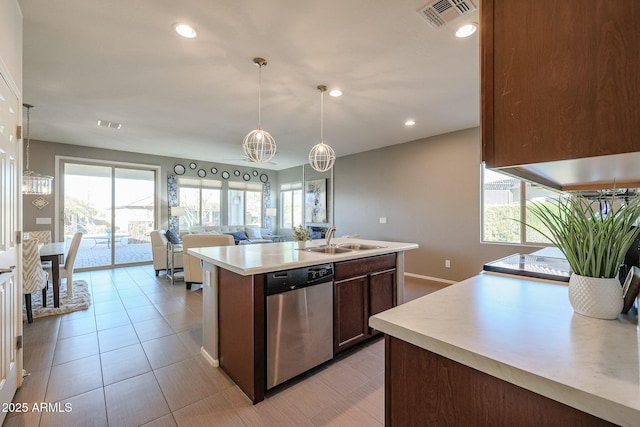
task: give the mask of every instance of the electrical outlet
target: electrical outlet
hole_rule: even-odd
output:
[[[450,268],[451,266],[450,260],[445,260],[445,266],[446,268]]]
[[[382,224],[386,224],[387,222],[387,217],[380,217],[379,219],[379,223]]]

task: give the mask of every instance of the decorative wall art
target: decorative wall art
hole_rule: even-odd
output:
[[[41,197],[38,197],[32,201],[32,205],[39,209],[42,209],[48,205],[49,203],[47,200],[40,196]]]
[[[327,204],[326,183],[326,179],[321,179],[317,180],[307,181],[305,185],[305,222],[310,223],[323,223],[327,222]]]

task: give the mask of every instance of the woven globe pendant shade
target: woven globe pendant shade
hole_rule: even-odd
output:
[[[320,142],[311,148],[308,158],[309,163],[313,169],[319,172],[324,172],[330,170],[334,165],[336,158],[335,151],[328,145],[324,143],[323,138],[324,116],[324,103],[323,101],[324,93],[328,88],[324,85],[318,85],[317,88],[321,93],[321,109],[320,132]]]
[[[246,135],[242,143],[243,152],[248,157],[250,161],[258,163],[264,163],[270,161],[276,153],[276,144],[274,138],[266,131],[261,128],[261,69],[267,65],[266,59],[257,57],[252,60],[259,68],[259,84],[258,107],[258,127]]]
[[[276,152],[276,144],[274,139],[268,132],[259,128],[248,133],[245,137],[242,144],[244,154],[253,162],[262,163],[267,162],[275,156]]]
[[[335,152],[330,146],[321,141],[312,148],[309,154],[309,163],[313,169],[320,172],[324,172],[330,170],[333,166],[335,162],[336,157]]]

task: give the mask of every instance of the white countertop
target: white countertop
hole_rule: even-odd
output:
[[[640,426],[639,344],[636,319],[620,316],[618,320],[598,320],[574,314],[568,299],[568,289],[565,284],[505,275],[482,274],[379,314],[370,318],[370,326],[392,336],[537,393],[620,425]]]
[[[329,254],[299,250],[296,242],[286,242],[198,248],[189,248],[189,253],[209,263],[226,269],[241,275],[252,275],[294,268],[367,257],[404,251],[418,248],[417,244],[409,243],[368,240],[349,238],[334,238],[331,242],[336,245],[354,243],[382,246],[378,249],[356,250],[344,253]],[[325,245],[325,239],[309,241],[306,247]]]

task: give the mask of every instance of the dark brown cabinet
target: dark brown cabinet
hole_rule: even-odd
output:
[[[391,254],[355,260],[335,263],[334,324],[334,353],[338,353],[372,336],[378,332],[368,327],[368,320],[370,316],[391,308],[396,305],[396,283],[395,254]]]
[[[385,335],[385,426],[464,426],[468,425],[536,427],[541,426],[613,426],[613,424],[569,406],[469,367],[396,338]]]
[[[580,159],[640,152],[640,141],[637,136],[640,132],[640,74],[637,69],[640,59],[640,1],[595,0],[588,2],[577,0],[558,1],[554,0],[483,0],[481,4],[482,142],[483,159],[488,167],[501,168],[527,179],[531,173],[540,177],[538,181],[561,188],[565,185],[590,184],[580,180],[640,181],[637,171],[604,170],[581,176],[581,168],[598,169],[600,163],[574,161]],[[527,165],[568,160],[573,161],[536,168]]]

